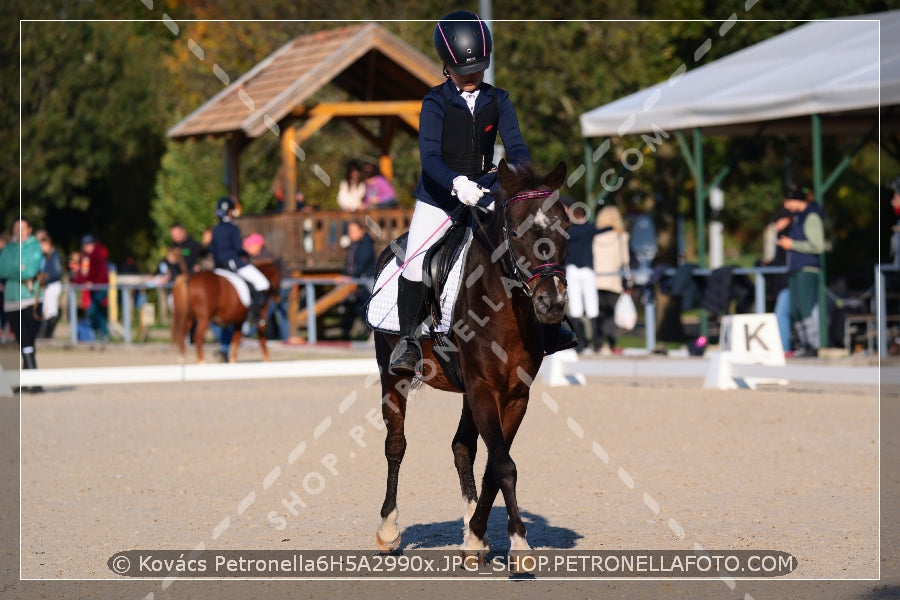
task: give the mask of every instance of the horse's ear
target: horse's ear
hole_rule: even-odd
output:
[[[508,193],[510,193],[512,187],[515,183],[516,177],[507,162],[505,158],[501,158],[498,167],[498,177],[501,189]]]
[[[545,182],[551,189],[556,190],[561,188],[565,182],[567,171],[566,163],[562,161],[545,177]]]

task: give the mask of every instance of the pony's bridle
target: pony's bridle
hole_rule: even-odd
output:
[[[501,206],[502,232],[505,249],[501,258],[501,267],[507,277],[520,283],[522,291],[529,299],[533,299],[533,295],[542,284],[554,277],[562,281],[563,286],[567,285],[564,266],[557,263],[544,263],[532,268],[524,268],[521,263],[511,243],[511,237],[518,237],[517,231],[509,226],[508,211],[510,205],[522,201],[537,199],[544,199],[559,194],[555,191],[545,190],[520,192],[507,199]]]

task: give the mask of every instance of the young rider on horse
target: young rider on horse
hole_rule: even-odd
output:
[[[217,268],[231,270],[247,281],[250,287],[251,303],[248,309],[247,319],[252,325],[261,322],[261,309],[265,301],[270,285],[266,277],[249,261],[249,256],[242,250],[242,238],[240,230],[231,220],[235,205],[229,197],[223,197],[218,200],[216,207],[216,215],[220,222],[212,229],[212,240],[209,247]]]
[[[492,44],[490,29],[476,14],[466,11],[454,11],[440,20],[434,31],[434,45],[443,65],[447,81],[431,90],[423,100],[420,116],[419,143],[422,171],[415,193],[416,201],[407,243],[407,261],[398,282],[398,310],[402,340],[397,344],[391,357],[390,372],[399,375],[415,375],[422,357],[419,330],[425,313],[422,271],[425,253],[450,225],[447,217],[460,204],[492,207],[492,199],[484,193],[498,191],[497,167],[492,164],[495,139],[498,133],[502,137],[509,162],[523,164],[530,162],[530,156],[519,127],[516,113],[507,92],[483,82],[484,71],[489,67]],[[577,345],[576,335],[558,325],[544,325],[545,352],[548,354]]]

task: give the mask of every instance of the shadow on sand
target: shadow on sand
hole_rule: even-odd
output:
[[[461,518],[456,520],[433,523],[411,525],[403,529],[401,546],[398,550],[412,550],[433,549],[459,545],[463,538],[463,522]],[[522,518],[527,529],[527,541],[534,548],[570,549],[575,547],[577,540],[584,537],[571,529],[550,525],[545,517],[526,511],[522,511]],[[503,506],[493,506],[488,522],[487,535],[493,553],[509,551],[509,540],[507,532],[507,515]]]

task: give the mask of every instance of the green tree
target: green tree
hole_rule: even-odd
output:
[[[169,108],[166,95],[158,92],[165,88],[164,74],[158,65],[158,57],[166,49],[146,23],[61,22],[30,22],[22,24],[22,79],[21,133],[23,210],[39,223],[43,222],[63,247],[72,247],[84,232],[94,231],[110,246],[113,260],[146,253],[149,243],[148,211],[156,171],[163,148],[163,132]]]

